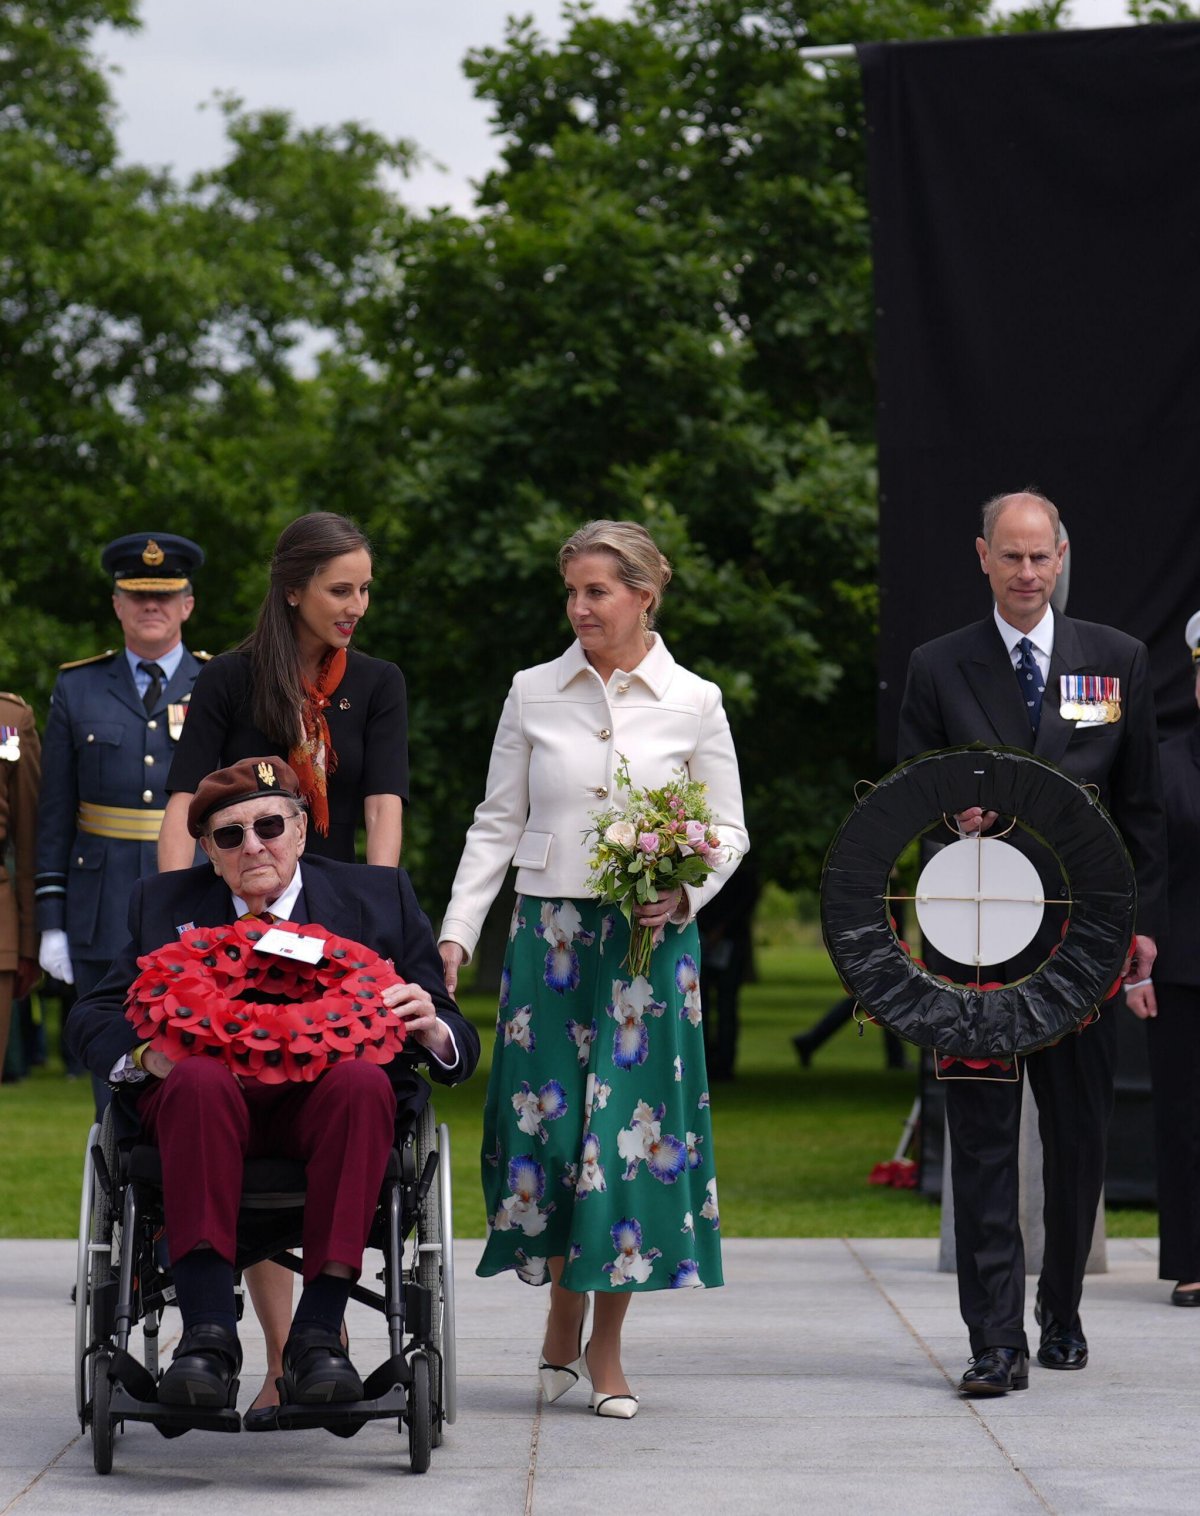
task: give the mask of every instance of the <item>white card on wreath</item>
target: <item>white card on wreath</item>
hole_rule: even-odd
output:
[[[269,954],[314,965],[324,957],[324,939],[316,937],[284,932],[272,926],[254,945],[256,952]]]

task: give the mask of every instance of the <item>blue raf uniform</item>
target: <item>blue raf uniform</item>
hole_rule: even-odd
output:
[[[97,983],[127,939],[127,903],[136,880],[157,870],[156,844],[166,801],[165,783],[196,678],[208,654],[194,655],[180,644],[157,662],[162,678],[137,669],[138,658],[125,648],[62,666],[54,688],[44,740],[36,861],[36,908],[39,933],[65,930],[77,992],[83,995]],[[139,533],[108,545],[101,559],[118,589],[130,594],[160,595],[185,590],[205,555],[197,545],[174,535]],[[152,685],[162,685],[147,702]]]

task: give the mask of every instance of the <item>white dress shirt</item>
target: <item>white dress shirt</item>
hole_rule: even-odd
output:
[[[1052,607],[1048,604],[1040,621],[1028,634],[1014,627],[1001,616],[998,606],[994,606],[994,619],[1007,648],[1014,671],[1020,659],[1019,643],[1027,635],[1032,645],[1033,656],[1042,677],[1043,685],[1048,683],[1050,667],[1054,643],[1054,615]]]

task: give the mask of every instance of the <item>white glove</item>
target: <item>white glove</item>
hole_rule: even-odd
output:
[[[44,931],[40,938],[38,957],[40,967],[51,977],[69,985],[74,985],[74,974],[70,956],[67,935],[61,928]]]

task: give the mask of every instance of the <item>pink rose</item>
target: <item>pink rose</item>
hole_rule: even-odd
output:
[[[643,853],[653,854],[658,851],[660,840],[657,834],[652,832],[642,832],[638,838],[638,846]]]
[[[686,839],[689,844],[694,847],[707,840],[705,824],[697,820],[687,820],[685,829]]]

